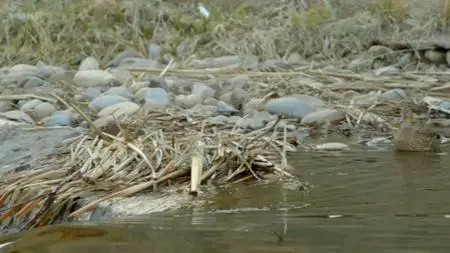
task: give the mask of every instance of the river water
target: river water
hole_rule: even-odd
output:
[[[0,252],[87,252],[105,253],[118,252],[143,253],[202,252],[206,253],[221,252],[248,252],[269,253],[294,252],[298,253],[359,252],[373,253],[386,252],[398,253],[403,252],[448,252],[450,248],[450,179],[449,156],[420,153],[408,153],[402,154],[385,151],[365,151],[361,150],[339,154],[303,153],[291,159],[290,163],[297,168],[292,172],[313,185],[308,191],[299,191],[287,183],[264,183],[253,185],[234,185],[220,191],[218,195],[209,199],[209,203],[191,208],[126,220],[48,227],[37,231],[7,236],[0,242],[16,241],[2,248]]]

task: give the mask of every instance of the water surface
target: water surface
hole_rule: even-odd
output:
[[[279,183],[248,185],[234,185],[224,189],[207,204],[190,209],[161,214],[154,214],[133,219],[104,223],[78,224],[74,226],[57,226],[12,236],[20,236],[15,244],[10,244],[0,252],[104,252],[161,253],[184,252],[208,253],[219,252],[256,252],[260,253],[301,252],[365,252],[369,253],[390,252],[449,252],[450,217],[450,198],[449,157],[420,153],[397,154],[390,152],[353,151],[341,154],[303,153],[290,160],[296,169],[292,172],[313,185],[310,191],[297,191],[293,185]]]

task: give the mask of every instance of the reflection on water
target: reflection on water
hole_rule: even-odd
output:
[[[353,152],[339,155],[326,155],[318,153],[304,153],[292,159],[291,163],[298,169],[294,172],[315,186],[309,192],[298,192],[288,185],[282,184],[236,185],[223,190],[219,196],[211,199],[211,203],[191,210],[184,210],[136,219],[106,224],[88,224],[73,226],[57,226],[6,237],[0,243],[17,239],[14,243],[4,247],[0,252],[131,252],[135,253],[152,252],[156,253],[189,252],[204,253],[223,252],[298,252],[375,252],[448,252],[450,242],[447,238],[450,228],[450,219],[445,219],[450,213],[450,185],[448,164],[450,157],[431,154],[397,154],[389,152]]]

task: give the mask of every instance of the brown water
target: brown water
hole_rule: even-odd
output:
[[[72,226],[60,226],[12,236],[20,238],[15,243],[3,248],[0,252],[94,252],[98,253],[125,252],[139,253],[150,252],[158,253],[187,252],[205,253],[222,252],[272,252],[309,252],[366,252],[370,253],[389,252],[449,252],[450,244],[450,182],[449,157],[430,154],[396,154],[389,152],[376,152],[357,151],[338,155],[327,155],[316,153],[303,153],[291,161],[297,168],[295,173],[315,186],[308,192],[299,192],[284,184],[235,185],[220,192],[219,197],[211,198],[212,203],[191,209],[158,215],[154,214],[138,219]],[[2,242],[10,240],[8,235]]]

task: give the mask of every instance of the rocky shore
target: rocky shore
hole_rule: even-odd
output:
[[[287,61],[273,60],[260,61],[254,56],[228,56],[176,61],[171,56],[161,57],[158,44],[150,44],[146,58],[125,50],[103,68],[94,57],[86,57],[75,71],[39,62],[35,65],[19,64],[0,69],[0,116],[2,127],[1,170],[7,174],[0,187],[9,204],[3,204],[3,219],[15,220],[9,210],[25,212],[23,206],[15,206],[10,185],[25,187],[31,184],[36,191],[36,182],[20,183],[21,178],[38,169],[51,170],[58,174],[45,179],[56,182],[45,184],[41,191],[51,195],[50,186],[78,192],[87,187],[80,182],[87,180],[103,190],[105,194],[93,200],[86,199],[74,209],[64,211],[79,216],[89,211],[91,217],[95,212],[95,206],[133,195],[157,182],[167,182],[188,172],[185,167],[170,169],[178,159],[185,165],[196,156],[197,141],[210,143],[203,156],[206,170],[202,177],[206,180],[216,172],[207,172],[223,159],[230,166],[226,153],[234,157],[233,164],[242,162],[252,173],[240,178],[234,177],[245,171],[239,165],[217,182],[224,183],[263,177],[266,169],[254,172],[252,168],[268,168],[276,174],[292,178],[286,158],[288,153],[322,151],[333,152],[350,150],[355,145],[370,149],[393,150],[392,139],[402,120],[402,113],[405,108],[412,108],[417,118],[425,120],[424,126],[433,128],[442,137],[441,142],[446,143],[448,134],[450,103],[446,94],[449,87],[445,53],[436,60],[430,50],[421,51],[415,56],[411,53],[399,53],[385,45],[374,45],[360,58],[339,67],[331,64],[306,61],[294,53]],[[427,72],[412,70],[421,61],[420,55],[425,56]],[[114,210],[132,215],[133,211],[116,203]],[[118,175],[117,171],[128,166],[132,167],[127,173]],[[179,186],[184,189],[190,181],[179,179]],[[264,143],[268,144],[273,150],[256,149]],[[187,158],[174,158],[174,154],[186,152]],[[81,171],[80,181],[74,180],[74,172]],[[114,185],[118,182],[125,185],[115,192]],[[74,201],[80,197],[74,193],[69,200]],[[61,185],[61,179],[64,183],[73,182],[72,186]],[[256,151],[246,152],[251,145]],[[337,136],[340,141],[330,141]],[[152,208],[144,209],[151,213]]]

